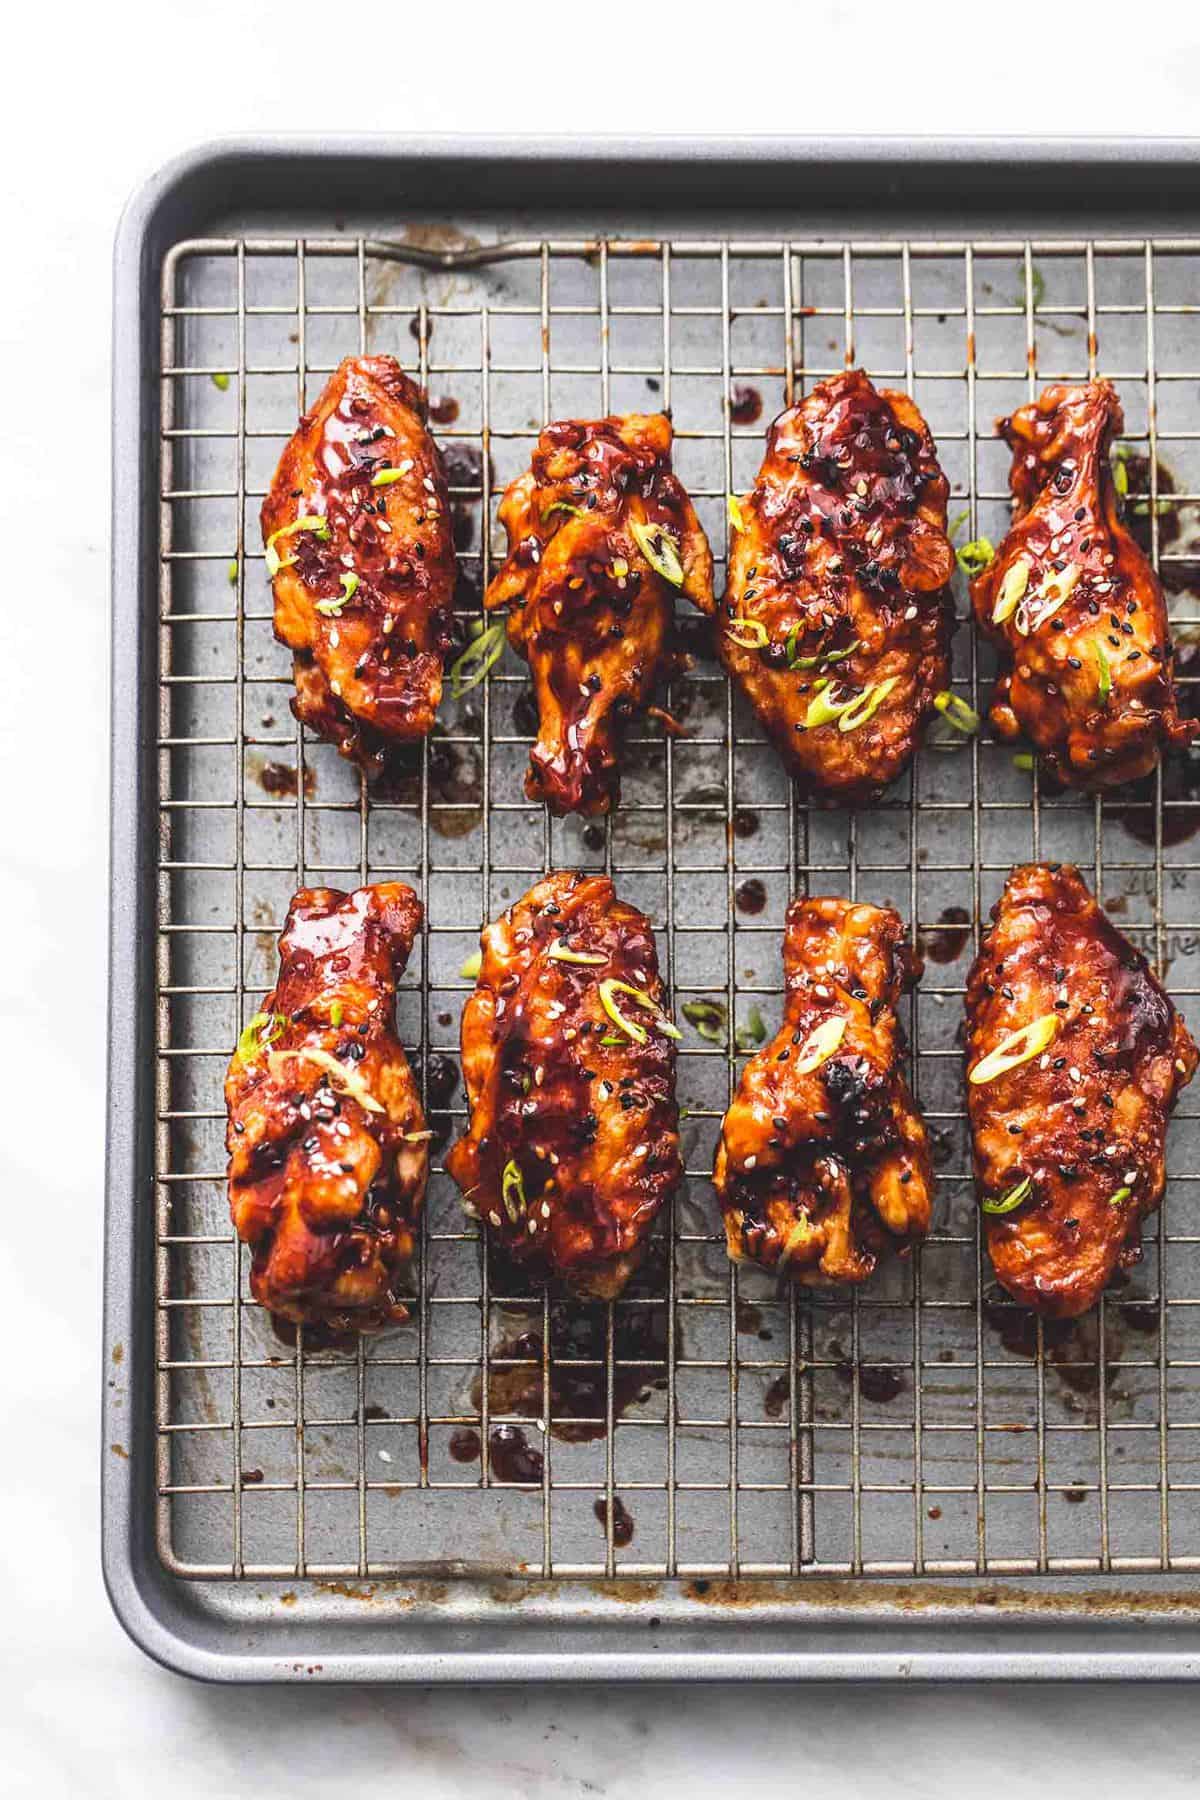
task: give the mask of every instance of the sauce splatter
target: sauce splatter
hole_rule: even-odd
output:
[[[615,1547],[623,1547],[631,1543],[634,1533],[634,1522],[619,1496],[614,1495],[612,1501],[612,1540]],[[607,1506],[604,1498],[597,1498],[593,1506],[593,1512],[607,1537]]]
[[[428,408],[429,418],[436,423],[446,425],[451,424],[459,418],[460,409],[458,401],[450,396],[440,396],[436,398],[430,398]]]
[[[294,766],[272,761],[265,764],[259,773],[259,782],[264,791],[274,797],[289,797],[297,795],[299,786],[298,771]],[[316,788],[315,771],[307,765],[304,770],[304,796],[312,799]]]
[[[448,1445],[450,1457],[458,1463],[469,1463],[479,1459],[482,1446],[479,1432],[472,1428],[459,1428],[451,1434]]]
[[[500,1425],[492,1428],[489,1434],[489,1447],[492,1472],[501,1481],[536,1485],[542,1481],[545,1461],[541,1452],[529,1444],[523,1429],[513,1425]]]
[[[753,915],[761,913],[765,906],[767,897],[765,885],[760,879],[751,877],[742,882],[735,891],[735,904],[740,911]]]
[[[925,958],[939,964],[950,964],[960,957],[971,935],[971,913],[959,905],[952,905],[943,909],[935,926],[918,933],[918,950]]]
[[[730,390],[729,409],[731,422],[738,425],[752,425],[760,419],[763,409],[762,397],[757,389],[749,385],[733,385]]]

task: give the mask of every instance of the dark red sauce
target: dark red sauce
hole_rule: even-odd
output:
[[[765,885],[760,879],[753,877],[742,882],[735,891],[735,904],[740,911],[753,915],[761,913],[765,906],[767,897]]]
[[[489,1445],[491,1469],[496,1478],[505,1482],[537,1484],[543,1480],[544,1458],[539,1450],[530,1445],[522,1428],[514,1425],[497,1425],[489,1431]]]
[[[942,909],[937,925],[943,929],[932,928],[918,934],[918,947],[922,957],[939,964],[950,964],[960,957],[970,938],[971,932],[971,913],[957,904]]]
[[[751,425],[761,418],[763,410],[762,396],[755,387],[747,385],[733,385],[730,391],[729,408],[731,423],[738,425]]]
[[[460,409],[458,401],[450,396],[440,396],[436,398],[431,397],[428,406],[428,416],[433,422],[444,425],[453,424],[459,417]]]
[[[624,1547],[630,1543],[634,1534],[634,1522],[619,1496],[614,1495],[612,1502],[612,1540],[615,1547]],[[605,1498],[598,1498],[593,1505],[593,1512],[607,1536],[607,1507]]]
[[[456,1430],[451,1434],[448,1447],[451,1458],[458,1463],[469,1463],[479,1459],[482,1446],[479,1432],[473,1428],[465,1427]]]

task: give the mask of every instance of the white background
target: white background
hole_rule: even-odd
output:
[[[107,770],[108,353],[111,237],[124,197],[169,156],[205,138],[248,131],[829,132],[1185,133],[1199,129],[1200,30],[1193,5],[991,6],[758,1],[751,6],[470,4],[258,5],[217,0],[76,6],[35,2],[9,9],[2,40],[0,311],[5,372],[0,474],[6,552],[0,601],[2,860],[0,883],[3,1305],[0,1316],[0,1791],[25,1796],[324,1794],[405,1790],[426,1800],[478,1791],[534,1795],[780,1792],[1053,1795],[1106,1794],[1135,1783],[1160,1797],[1194,1791],[1200,1758],[1200,1709],[1194,1689],[487,1692],[201,1690],[150,1666],[110,1617],[99,1576],[97,1502]]]

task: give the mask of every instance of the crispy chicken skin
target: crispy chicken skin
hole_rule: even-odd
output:
[[[505,1248],[543,1278],[560,1278],[578,1294],[607,1300],[618,1294],[640,1261],[652,1222],[681,1178],[675,1081],[675,1048],[665,1016],[653,932],[643,914],[617,898],[608,877],[557,872],[544,879],[481,934],[482,964],[477,987],[463,1011],[462,1060],[471,1117],[469,1128],[445,1159],[470,1211],[487,1223]],[[619,1026],[604,1005],[601,983],[625,984],[609,995],[635,1034]]]
[[[394,1289],[408,1267],[428,1173],[428,1135],[414,1079],[394,1028],[394,993],[422,918],[422,907],[409,887],[391,882],[344,893],[333,889],[302,890],[293,899],[281,938],[278,982],[233,1055],[225,1083],[231,1215],[239,1236],[252,1250],[251,1290],[269,1312],[298,1324],[321,1324],[336,1332],[379,1329],[408,1317]]]
[[[779,1270],[803,1285],[854,1284],[868,1279],[882,1254],[924,1236],[929,1229],[933,1180],[927,1131],[900,1067],[906,1046],[896,1010],[901,995],[921,973],[896,911],[836,898],[795,899],[787,914],[784,953],[786,999],[784,1020],[775,1038],[749,1061],[724,1122],[713,1170],[731,1257]]]
[[[425,426],[426,396],[390,356],[343,360],[285,448],[262,507],[261,524],[273,579],[275,635],[294,651],[295,716],[372,774],[382,767],[388,746],[424,737],[432,728],[441,693],[443,662],[453,644],[452,605],[456,569],[446,482],[439,452]],[[321,524],[294,531],[296,520],[319,520]]]
[[[627,721],[673,670],[673,596],[680,590],[702,606],[712,606],[712,557],[692,503],[671,468],[672,428],[664,414],[554,423],[542,430],[529,470],[509,486],[498,511],[508,535],[508,556],[489,586],[484,604],[489,610],[508,609],[508,642],[530,665],[539,715],[539,731],[525,785],[529,799],[544,800],[553,813],[599,814],[615,806],[619,791],[618,747]]]
[[[1168,1114],[1197,1066],[1196,1046],[1143,956],[1115,929],[1071,865],[1031,864],[1013,869],[967,981],[968,1106],[977,1185],[982,1199],[989,1251],[999,1281],[1016,1300],[1050,1318],[1071,1318],[1093,1306],[1116,1267],[1139,1260],[1142,1219],[1158,1207],[1165,1183],[1164,1142]],[[1026,1024],[1057,1018],[1053,1037],[1035,1054],[989,1079],[983,1060]],[[1018,1204],[1002,1214],[985,1209],[1016,1194]],[[1028,1049],[1028,1040],[1003,1054],[1008,1057]]]
[[[953,610],[947,588],[956,563],[946,532],[947,485],[926,422],[908,395],[876,389],[860,369],[821,383],[773,422],[756,484],[731,510],[734,529],[726,594],[715,612],[716,652],[751,704],[791,771],[814,799],[854,806],[873,798],[907,767],[937,694],[948,687]]]
[[[1120,400],[1109,382],[1098,381],[1076,386],[1055,385],[996,426],[1013,451],[1010,479],[1016,518],[995,559],[972,583],[972,601],[979,626],[1000,648],[1002,669],[991,701],[990,720],[1003,738],[1028,737],[1060,783],[1088,789],[1110,788],[1153,770],[1167,744],[1190,742],[1197,728],[1178,715],[1164,593],[1152,566],[1121,519],[1109,457],[1112,438],[1124,428]]]

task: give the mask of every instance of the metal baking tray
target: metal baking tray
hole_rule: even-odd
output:
[[[715,664],[701,656],[665,700],[686,735],[646,719],[630,743],[622,806],[608,826],[549,820],[520,794],[531,721],[523,671],[510,656],[369,805],[355,772],[293,725],[256,524],[260,494],[299,410],[346,352],[392,350],[428,386],[454,489],[464,616],[474,614],[495,546],[495,499],[549,416],[670,407],[680,469],[721,555],[728,493],[749,483],[767,422],[789,395],[850,362],[913,392],[929,418],[968,534],[1003,534],[1007,462],[991,422],[1052,378],[1110,374],[1123,394],[1135,517],[1167,581],[1186,676],[1200,640],[1200,233],[1196,144],[378,141],[233,143],[196,152],[150,183],[126,212],[115,253],[112,953],[104,1423],[104,1561],[115,1610],[139,1644],[171,1667],[218,1679],[1185,1676],[1200,1670],[1200,1128],[1189,1096],[1170,1136],[1170,1193],[1127,1285],[1070,1330],[1033,1325],[995,1291],[980,1248],[962,1113],[959,1034],[963,980],[979,928],[1011,862],[1037,853],[1076,859],[1200,1024],[1196,772],[1185,763],[1104,802],[1051,794],[988,739],[929,743],[909,779],[858,816],[806,809]],[[230,1043],[274,976],[274,936],[295,886],[402,875],[423,895],[428,921],[401,994],[401,1027],[443,1133],[462,1121],[456,1029],[477,928],[549,866],[604,866],[655,920],[675,1003],[716,998],[732,1021],[721,1043],[688,1032],[678,1068],[689,1176],[643,1274],[613,1307],[567,1308],[491,1266],[443,1173],[432,1182],[409,1326],[354,1348],[280,1341],[252,1300],[225,1206],[221,1082]],[[782,910],[804,888],[893,902],[917,924],[929,964],[909,1020],[915,1082],[938,1142],[938,1223],[928,1245],[856,1295],[794,1295],[726,1262],[708,1176],[715,1128],[739,1066],[733,1030],[778,1017]],[[979,707],[989,688],[988,652],[963,628],[954,648],[957,690]]]

